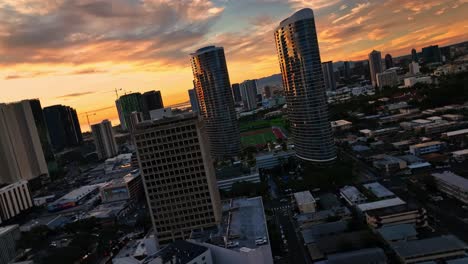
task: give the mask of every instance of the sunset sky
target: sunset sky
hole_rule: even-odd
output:
[[[278,73],[279,69],[274,43],[273,30],[281,20],[303,7],[314,8],[322,60],[349,60],[364,59],[373,48],[395,56],[408,54],[413,47],[419,49],[430,44],[446,45],[468,40],[468,0],[435,1],[431,0],[346,1],[338,0],[198,0],[191,1],[147,0],[0,0],[0,103],[30,98],[39,98],[44,106],[61,103],[78,109],[83,129],[87,129],[84,112],[96,112],[95,116],[90,117],[92,123],[108,118],[114,120],[118,117],[115,108],[115,88],[123,89],[118,93],[154,90],[161,90],[166,105],[188,100],[187,91],[192,85],[192,73],[190,67],[189,54],[198,48],[211,44],[225,47],[231,83]]]

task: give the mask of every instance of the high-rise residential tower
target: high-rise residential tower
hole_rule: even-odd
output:
[[[386,70],[387,70],[394,67],[393,59],[391,55],[390,54],[386,54],[385,57],[385,64]]]
[[[188,91],[190,103],[191,105],[192,112],[196,112],[198,113],[200,112],[198,100],[197,98],[195,89],[189,89]]]
[[[48,169],[41,142],[39,133],[35,123],[34,116],[29,101],[21,101],[21,102],[9,104],[0,104],[0,166],[1,170],[0,175],[0,183],[14,183],[21,180],[25,180],[29,181],[37,178],[48,175]]]
[[[241,102],[242,100],[240,89],[240,84],[238,83],[234,83],[236,84],[232,84],[232,90],[233,98],[235,103]]]
[[[137,147],[138,158],[143,178],[144,186],[153,225],[159,243],[167,243],[179,239],[187,239],[193,231],[215,226],[220,222],[221,214],[221,207],[219,193],[217,186],[213,162],[211,158],[203,120],[195,113],[185,113],[168,118],[143,122],[138,124],[132,135]]]
[[[55,105],[53,106],[45,107],[43,110],[44,115],[47,125],[51,141],[52,146],[56,151],[60,151],[66,148],[80,145],[83,141],[81,130],[77,115],[76,110],[68,106],[60,105]]]
[[[412,62],[418,62],[418,55],[416,49],[413,48],[411,52],[412,58]]]
[[[377,77],[376,77],[378,73],[382,73],[383,71],[382,63],[381,52],[379,51],[374,50],[368,55],[369,59],[369,64],[371,79],[372,84],[375,88],[377,85]]]
[[[290,17],[282,21],[275,31],[275,39],[280,66],[282,74],[288,112],[296,153],[299,158],[305,161],[322,164],[336,160],[336,150],[328,114],[328,108],[321,64],[313,11],[307,8],[297,12]]]
[[[323,62],[322,65],[322,69],[324,78],[324,82],[326,90],[328,91],[332,91],[336,90],[336,84],[333,66],[333,62],[331,61],[327,61],[329,62]]]
[[[345,80],[349,80],[351,77],[351,70],[349,61],[345,61],[343,62],[344,72],[344,76]]]
[[[442,62],[442,57],[441,52],[438,45],[434,45],[430,46],[422,48],[422,58],[424,63],[438,63]]]
[[[223,47],[208,46],[200,49],[191,54],[191,61],[194,79],[194,85],[200,108],[200,114],[203,118],[206,124],[206,131],[208,135],[212,157],[219,159],[231,158],[238,155],[240,151],[240,137],[231,89],[230,81]]]
[[[113,157],[118,154],[118,149],[116,141],[114,135],[111,122],[108,120],[103,120],[101,123],[95,124],[91,126],[92,134],[93,134],[94,142],[99,159],[105,159]]]
[[[256,80],[246,80],[240,84],[240,91],[244,108],[244,109],[249,111],[257,108],[257,84]]]

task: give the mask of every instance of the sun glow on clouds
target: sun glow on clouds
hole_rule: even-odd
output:
[[[38,96],[45,106],[58,103],[68,104],[83,112],[100,109],[97,115],[89,118],[97,122],[106,117],[114,119],[116,115],[114,104],[116,87],[128,91],[162,90],[165,104],[172,104],[188,100],[186,90],[193,86],[189,58],[189,54],[202,46],[215,44],[225,48],[231,82],[238,82],[245,79],[261,77],[279,72],[273,36],[273,30],[281,20],[300,8],[309,7],[314,8],[322,60],[341,60],[364,59],[372,48],[395,56],[408,53],[410,49],[432,44],[443,45],[464,40],[468,37],[466,31],[468,7],[467,0],[397,0],[375,1],[356,0],[352,1],[336,0],[251,0],[247,1],[207,0],[182,1],[160,0],[1,0],[0,5],[0,86],[2,90],[2,100],[9,101]],[[228,14],[238,17],[239,25],[225,19]],[[246,12],[236,13],[240,5]],[[261,11],[253,13],[253,5]],[[230,28],[218,32],[213,29]],[[270,10],[276,10],[274,16]]]

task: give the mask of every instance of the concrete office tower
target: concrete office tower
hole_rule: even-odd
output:
[[[135,112],[139,112],[144,113],[143,99],[141,93],[132,93],[130,94],[126,94],[122,96],[116,101],[116,105],[121,123],[121,128],[128,131],[130,123],[130,117],[131,113]]]
[[[101,123],[92,125],[91,128],[94,140],[94,142],[99,159],[107,159],[116,156],[118,153],[118,147],[114,135],[111,122],[108,120],[103,120]]]
[[[235,103],[241,102],[242,100],[240,89],[240,85],[237,83],[233,84],[232,85],[232,90],[233,98]]]
[[[398,85],[398,76],[395,70],[387,70],[382,73],[378,73],[376,77],[377,77],[377,84],[380,89],[384,88],[385,87],[394,87]]]
[[[323,62],[322,65],[322,69],[324,78],[325,88],[328,91],[332,91],[336,90],[336,84],[333,66],[333,62],[331,61],[327,61],[329,62]]]
[[[138,125],[132,136],[136,144],[139,163],[142,173],[145,191],[151,212],[151,217],[158,241],[163,244],[179,239],[187,239],[192,231],[215,226],[220,222],[221,212],[220,198],[217,186],[213,162],[210,156],[208,140],[203,120],[194,113],[187,113],[168,118],[143,122]]]
[[[246,80],[240,84],[240,91],[244,108],[244,109],[249,111],[253,110],[257,108],[257,84],[256,80]]]
[[[382,52],[374,50],[368,55],[369,59],[369,64],[371,79],[372,84],[375,88],[377,85],[377,79],[376,75],[383,72],[382,62],[381,53]]]
[[[200,111],[199,105],[195,89],[189,89],[188,92],[191,106],[192,112],[196,112],[199,113]]]
[[[50,106],[43,109],[44,116],[46,121],[51,141],[54,150],[59,151],[63,150],[65,148],[72,147],[80,145],[83,141],[81,130],[77,115],[76,110],[68,106],[60,105],[53,105],[55,106]]]
[[[150,120],[150,114],[149,114],[151,111],[159,109],[164,108],[163,100],[162,99],[161,92],[159,91],[149,91],[142,94],[142,101],[143,115],[146,120]]]
[[[275,39],[282,76],[288,112],[297,157],[305,161],[317,163],[327,163],[336,159],[336,151],[328,114],[328,108],[321,64],[313,11],[307,8],[297,12],[290,17],[282,21],[275,31]]]
[[[212,157],[219,159],[231,158],[239,155],[240,149],[240,137],[237,119],[234,107],[229,77],[223,47],[208,46],[200,49],[191,54],[191,61],[194,79],[194,85],[200,108],[200,114],[203,118],[206,124],[206,131],[208,135]]]
[[[412,49],[411,52],[412,58],[412,62],[418,62],[418,55],[416,49]]]
[[[17,102],[19,103],[7,104],[0,104],[0,166],[1,170],[0,175],[0,183],[14,183],[21,180],[25,180],[29,181],[34,179],[38,179],[39,176],[48,176],[48,170],[39,135],[31,108],[31,106],[28,101]]]
[[[389,69],[394,67],[393,59],[391,55],[390,54],[386,54],[385,57],[385,65],[386,69]]]

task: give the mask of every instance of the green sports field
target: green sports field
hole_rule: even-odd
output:
[[[244,147],[249,146],[255,146],[261,144],[265,144],[269,141],[273,142],[277,139],[276,138],[269,127],[264,129],[255,130],[247,132],[241,134],[241,142]]]

